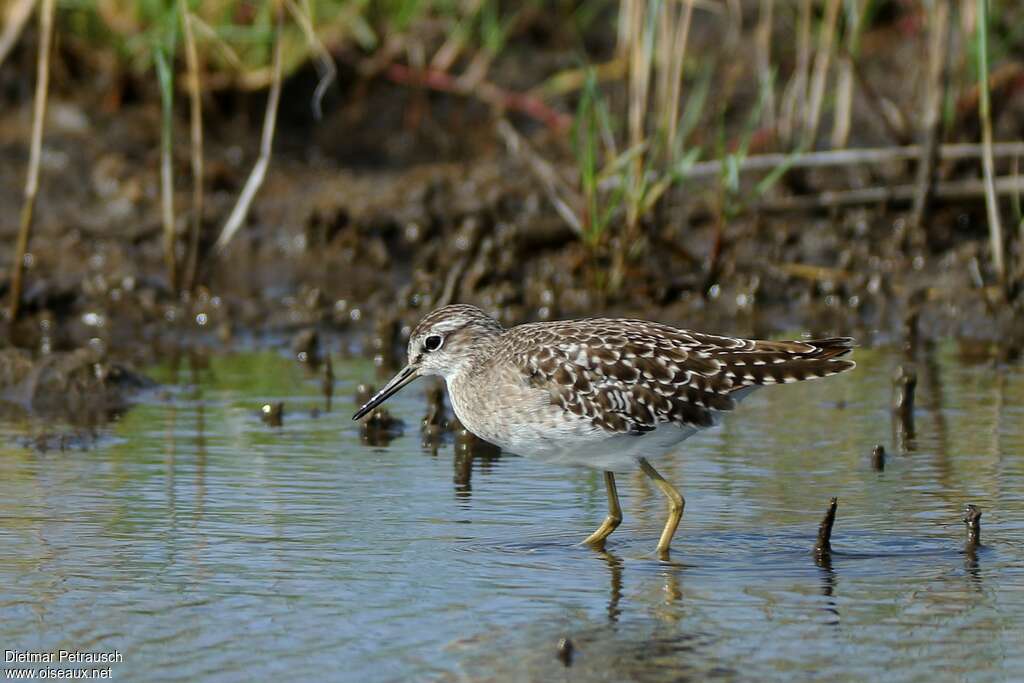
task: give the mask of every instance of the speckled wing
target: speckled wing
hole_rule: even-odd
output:
[[[714,413],[734,409],[736,391],[759,385],[794,382],[839,373],[854,367],[853,361],[837,359],[852,350],[853,340],[845,338],[799,341],[757,341],[703,334],[639,320],[591,319],[553,323],[521,325],[506,332],[508,355],[532,386],[548,390],[554,404],[577,416],[591,420],[595,425],[611,433],[642,433],[656,429],[662,422],[703,429],[714,424]]]

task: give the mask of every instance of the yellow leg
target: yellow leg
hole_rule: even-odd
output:
[[[606,539],[620,524],[622,520],[622,513],[618,498],[616,485],[613,472],[605,471],[604,476],[608,497],[608,516],[597,530],[582,542],[597,548],[603,548]]]
[[[645,458],[639,458],[641,468],[646,475],[652,479],[669,501],[669,515],[658,544],[657,551],[663,559],[667,559],[671,542],[682,516],[685,504],[685,498],[666,480],[655,469]]]

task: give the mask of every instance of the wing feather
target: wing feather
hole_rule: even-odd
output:
[[[854,368],[854,362],[840,358],[853,350],[853,339],[843,337],[802,341],[760,341],[704,334],[637,320],[590,319],[521,325],[507,331],[503,349],[531,385],[549,391],[553,403],[611,433],[645,433],[666,422],[696,428],[711,426],[715,413],[735,408],[734,392],[753,386],[793,382],[836,374]]]

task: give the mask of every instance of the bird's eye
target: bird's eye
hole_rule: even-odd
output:
[[[442,346],[443,340],[441,336],[437,335],[430,335],[423,341],[423,348],[427,351],[434,351],[438,349]]]

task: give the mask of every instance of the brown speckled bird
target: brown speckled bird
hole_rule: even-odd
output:
[[[852,338],[839,338],[799,341],[761,341],[709,335],[642,320],[598,318],[525,324],[506,329],[480,309],[467,305],[449,305],[431,312],[415,327],[408,344],[408,365],[353,415],[358,420],[419,376],[438,375],[445,379],[456,416],[469,431],[511,453],[603,470],[609,501],[609,513],[603,524],[583,542],[600,548],[622,520],[613,472],[641,467],[669,500],[669,516],[656,550],[665,558],[686,502],[677,490],[658,473],[646,458],[663,454],[699,430],[714,425],[722,412],[732,410],[747,393],[762,385],[789,383],[837,374],[856,367],[854,361],[842,359],[854,347]]]

